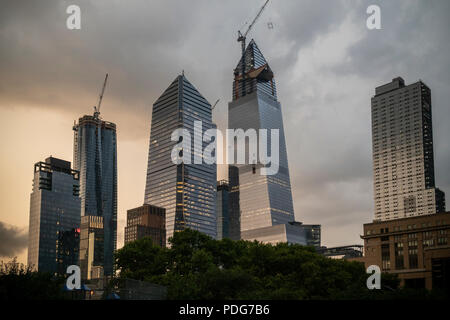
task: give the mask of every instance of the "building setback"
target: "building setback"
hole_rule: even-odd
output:
[[[90,216],[101,217],[94,223],[103,225],[103,236],[99,238],[95,235],[94,239],[102,239],[102,244],[87,242],[87,244],[93,244],[95,248],[103,248],[103,254],[94,256],[103,256],[103,261],[96,267],[103,267],[103,271],[96,273],[111,276],[113,272],[113,254],[116,249],[117,233],[117,147],[116,124],[101,120],[96,112],[95,116],[86,115],[79,119],[79,123],[74,125],[74,168],[80,172],[81,217]],[[93,250],[85,248],[80,256],[80,267],[86,266],[87,254]],[[86,228],[93,222],[86,218],[85,224]],[[82,273],[91,276],[85,269]]]
[[[202,137],[206,130],[215,128],[212,121],[211,105],[187,79],[184,74],[177,77],[157,100],[153,105],[145,196],[144,203],[166,208],[166,243],[175,231],[180,231],[186,228],[197,230],[215,238],[217,233],[215,207],[216,203],[216,164],[194,164],[194,155],[204,150],[211,142],[202,141],[202,150],[195,150],[191,153],[192,159],[191,164],[184,163],[178,164],[174,163],[171,156],[172,150],[178,142],[170,140],[172,133],[177,129],[186,129],[194,139],[194,121],[202,121]]]
[[[28,265],[41,272],[64,275],[68,265],[78,264],[78,258],[80,223],[79,173],[80,172],[71,169],[71,163],[57,158],[49,157],[43,162],[39,162],[34,165],[34,173],[33,188],[30,198],[30,213],[28,247]]]
[[[435,187],[435,177],[433,147],[431,93],[430,89],[421,81],[406,86],[402,77],[394,78],[390,83],[377,87],[371,100],[372,116],[373,173],[374,181],[375,220],[389,220],[422,215],[445,211],[445,194]]]
[[[152,239],[153,243],[161,247],[166,247],[165,210],[166,209],[146,204],[144,205],[127,211],[127,224],[125,228],[125,244],[145,237],[149,237]]]

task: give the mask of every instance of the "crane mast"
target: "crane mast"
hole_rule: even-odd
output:
[[[102,89],[100,94],[99,99],[97,106],[94,106],[94,118],[97,119],[98,119],[100,114],[100,110],[101,104],[103,97],[107,82],[108,76],[108,72],[105,77],[105,78]]]

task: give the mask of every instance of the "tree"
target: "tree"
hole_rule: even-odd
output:
[[[31,266],[25,266],[24,264],[18,263],[16,257],[11,261],[4,264],[3,260],[0,264],[0,300],[53,300],[66,299],[67,297],[62,290],[64,285],[64,278],[47,273],[33,271]]]
[[[299,245],[282,244],[272,245],[246,241],[232,241],[228,239],[217,241],[202,233],[189,229],[177,233],[169,240],[170,248],[156,247],[148,237],[128,244],[116,253],[116,264],[121,277],[147,281],[168,286],[168,299],[329,299],[339,297],[349,288],[361,290],[365,288],[366,275],[363,265],[359,263],[329,259],[317,254],[313,248]]]

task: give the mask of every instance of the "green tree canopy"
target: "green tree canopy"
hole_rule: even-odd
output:
[[[161,248],[153,244],[151,238],[146,238],[126,244],[116,255],[116,265],[120,273],[120,277],[146,281],[167,286],[169,299],[337,299],[365,295],[369,294],[366,284],[367,275],[362,263],[330,259],[316,253],[312,247],[282,243],[273,245],[247,241],[215,240],[199,232],[188,229],[181,232],[176,232],[170,240],[170,248]]]

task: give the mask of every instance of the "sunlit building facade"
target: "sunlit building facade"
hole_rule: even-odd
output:
[[[28,247],[28,265],[41,272],[64,275],[68,266],[78,262],[80,215],[79,180],[79,172],[71,169],[71,163],[57,158],[49,157],[43,162],[35,163],[34,170],[33,188],[30,198],[30,213]]]
[[[375,215],[374,220],[382,221],[429,214],[445,211],[445,194],[435,186],[435,179],[433,143],[431,89],[421,81],[406,86],[403,78],[399,77],[388,83],[376,88],[375,93],[371,100],[372,110],[372,137]]]
[[[103,278],[104,272],[104,221],[102,216],[86,215],[81,218],[80,247],[80,256],[79,263],[81,274],[81,278],[86,280]]]
[[[113,267],[114,263],[113,254],[116,249],[117,233],[117,147],[116,124],[102,120],[97,116],[84,115],[73,128],[74,132],[74,168],[80,172],[81,217],[90,216],[101,217],[101,223],[103,226],[103,241],[102,245],[95,245],[96,248],[104,248],[102,255],[95,253],[96,256],[103,256],[102,266],[104,275],[109,276],[113,274]],[[85,261],[89,257],[80,255],[80,259]],[[93,250],[85,250],[86,254]],[[84,273],[89,274],[85,269]],[[86,234],[90,233],[86,230]]]
[[[202,150],[191,148],[191,164],[184,163],[178,164],[172,162],[171,154],[174,147],[179,142],[170,140],[172,133],[177,129],[186,129],[191,135],[193,145],[194,139],[194,121],[202,121],[201,133],[203,137],[206,130],[215,128],[212,122],[211,106],[195,87],[189,82],[183,74],[177,77],[157,100],[153,105],[145,196],[144,203],[166,208],[166,236],[167,240],[172,236],[174,232],[183,230],[187,228],[197,230],[215,238],[217,233],[215,207],[216,203],[216,164],[194,163],[195,154],[199,155],[210,142],[206,141],[201,142]]]

